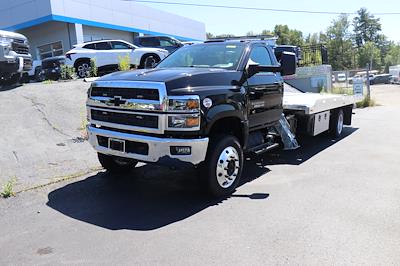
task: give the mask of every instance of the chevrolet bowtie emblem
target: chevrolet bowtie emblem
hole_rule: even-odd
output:
[[[126,100],[122,99],[122,97],[120,96],[114,96],[114,98],[109,100],[108,102],[110,105],[119,106],[126,103]]]

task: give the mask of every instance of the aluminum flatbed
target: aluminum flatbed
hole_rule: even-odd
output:
[[[351,105],[361,100],[361,96],[348,95],[334,94],[306,93],[300,91],[286,84],[285,83],[285,87],[283,99],[283,107],[285,110],[304,111],[304,114],[310,115],[346,106]]]

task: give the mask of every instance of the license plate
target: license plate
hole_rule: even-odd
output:
[[[124,140],[116,139],[109,138],[109,147],[110,149],[122,152],[126,151],[125,150],[125,142]]]

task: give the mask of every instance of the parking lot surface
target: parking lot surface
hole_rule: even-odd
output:
[[[300,139],[301,148],[295,151],[267,154],[246,162],[241,185],[231,197],[212,201],[200,192],[193,170],[171,170],[152,165],[142,165],[129,174],[121,176],[113,176],[100,171],[19,194],[12,199],[0,199],[0,265],[40,264],[49,265],[59,264],[78,265],[84,264],[199,265],[400,265],[400,155],[400,126],[397,121],[400,113],[400,86],[372,86],[373,96],[381,106],[355,110],[352,127],[346,127],[343,138],[335,141],[324,135],[313,138]],[[85,143],[76,144],[72,142],[63,148],[79,150],[81,158],[89,167],[96,166],[94,151]],[[50,136],[51,143],[64,142],[77,136],[79,131],[72,130]],[[72,108],[51,115],[57,116],[77,113],[81,103]],[[80,127],[76,122],[67,127],[74,129]],[[25,116],[42,115],[26,111]],[[21,91],[21,95],[30,96],[29,92]],[[74,162],[74,167],[80,167],[79,162]],[[32,175],[38,170],[31,170]]]

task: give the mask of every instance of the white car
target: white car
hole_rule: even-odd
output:
[[[128,42],[121,40],[102,40],[100,41],[93,41],[74,45],[74,48],[66,53],[66,64],[74,67],[78,76],[82,78],[85,77],[90,69],[90,59],[94,59],[99,72],[111,72],[117,70],[120,58],[129,55],[131,65],[139,68],[143,68],[147,66],[151,66],[168,56],[169,52],[167,50],[156,48],[144,48],[138,47]]]
[[[345,82],[346,80],[346,74],[344,73],[341,73],[337,74],[337,81],[340,82]]]

